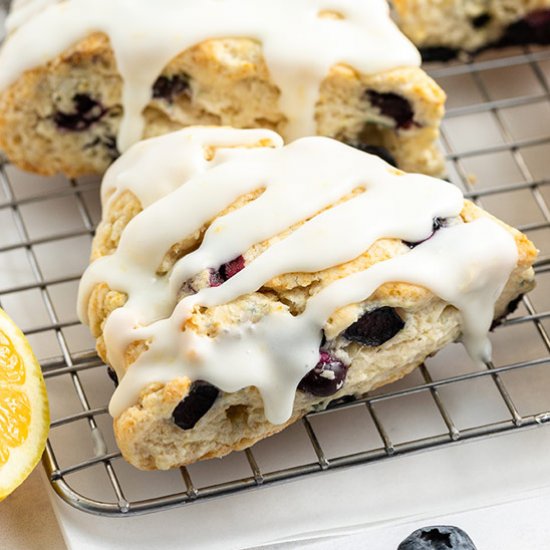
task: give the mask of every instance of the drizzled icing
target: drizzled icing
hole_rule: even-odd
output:
[[[57,3],[61,0],[13,0],[10,7],[10,12],[6,20],[5,26],[8,33],[11,32],[22,25],[37,14],[49,6]]]
[[[487,360],[491,352],[487,334],[494,312],[494,305],[518,259],[514,238],[495,222],[485,218],[464,225],[456,219],[463,207],[463,196],[456,187],[428,176],[402,174],[379,159],[327,138],[315,137],[300,139],[284,147],[274,132],[206,128],[185,130],[139,144],[112,166],[104,181],[103,198],[106,203],[125,190],[132,191],[149,205],[125,227],[117,251],[92,263],[81,281],[79,300],[81,318],[86,322],[86,308],[92,288],[100,282],[128,295],[127,303],[108,317],[103,332],[110,364],[116,369],[121,382],[112,399],[109,412],[116,417],[136,402],[139,392],[150,382],[165,382],[181,376],[208,381],[227,393],[255,385],[263,398],[266,416],[272,423],[284,423],[291,414],[296,389],[302,377],[318,363],[323,327],[332,314],[343,306],[364,301],[385,282],[407,282],[427,288],[461,311],[463,341],[475,361]],[[295,272],[317,272],[355,259],[382,237],[418,242],[430,237],[434,218],[454,218],[457,222],[406,253],[330,283],[310,299],[304,312],[293,316],[282,303],[259,320],[225,327],[212,338],[182,327],[196,308],[226,304],[242,296],[256,291],[275,276]],[[221,286],[203,289],[178,301],[178,292],[184,282],[205,269],[216,269],[256,244],[275,236],[305,220],[303,224],[274,243]],[[180,259],[165,276],[157,273],[167,249],[211,222],[198,249]],[[124,354],[129,343],[146,340],[148,347],[124,374]],[[256,190],[263,191],[253,201],[218,218],[218,214],[242,196]],[[146,188],[143,175],[154,168],[157,181],[164,182],[157,195]],[[158,150],[168,162],[159,162]],[[212,144],[223,144],[212,153]],[[251,147],[260,142],[269,147]]]
[[[276,132],[262,129],[251,129],[245,132],[226,127],[194,127],[194,128],[173,133],[161,139],[150,139],[136,144],[132,148],[107,170],[102,183],[101,190],[102,201],[105,206],[109,200],[113,200],[123,191],[130,188],[139,199],[144,208],[171,192],[193,176],[208,169],[212,164],[208,157],[215,148],[225,149],[235,147],[247,148],[260,145],[276,147],[283,147],[283,140]],[[161,169],[163,177],[158,176]],[[220,159],[218,152],[216,163]],[[149,162],[154,156],[155,162]]]
[[[124,84],[122,97],[123,113],[118,139],[119,150],[123,151],[142,137],[144,126],[142,111],[150,100],[152,86],[166,65],[179,53],[207,39],[245,37],[260,41],[271,77],[280,91],[279,107],[288,120],[285,132],[287,140],[316,133],[315,110],[320,84],[335,64],[346,64],[363,73],[369,74],[404,66],[420,66],[420,56],[410,41],[402,35],[390,18],[386,0],[169,0],[68,0],[58,3],[46,0],[23,1],[8,21],[13,31],[0,54],[0,89],[6,87],[25,71],[47,62],[90,33],[103,32],[109,36]]]

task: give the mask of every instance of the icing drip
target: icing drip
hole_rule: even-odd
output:
[[[151,99],[152,86],[164,68],[176,55],[205,40],[217,38],[245,37],[260,41],[272,79],[280,91],[279,107],[287,119],[286,136],[288,140],[316,133],[315,108],[321,83],[335,64],[346,64],[365,74],[375,73],[403,66],[420,66],[420,56],[412,44],[400,32],[390,18],[386,0],[331,0],[280,0],[276,2],[253,0],[95,0],[68,0],[59,3],[35,0],[24,4],[10,16],[10,27],[13,31],[0,54],[0,88],[5,88],[24,72],[51,60],[81,39],[94,32],[105,32],[109,37],[124,84],[122,97],[123,113],[118,139],[118,147],[122,152],[142,137],[144,126],[142,111]]]
[[[227,301],[238,275],[220,287],[205,291],[182,301],[169,319],[134,331],[131,338],[125,337],[125,341],[136,339],[153,340],[153,345],[130,368],[115,392],[110,404],[110,413],[115,417],[134,404],[137,395],[148,383],[167,382],[179,376],[199,377],[228,392],[233,392],[252,385],[257,387],[263,399],[266,418],[274,424],[286,422],[291,416],[296,389],[300,381],[318,362],[322,327],[333,312],[346,305],[367,299],[378,287],[387,282],[404,281],[426,287],[459,309],[462,315],[463,341],[471,357],[478,363],[490,359],[491,347],[487,335],[493,316],[495,302],[502,291],[518,255],[513,239],[497,223],[483,219],[442,230],[433,238],[420,245],[408,254],[374,265],[370,269],[340,280],[310,299],[307,310],[297,317],[284,310],[270,314],[254,325],[250,324],[229,330],[213,340],[179,328],[190,313],[190,306],[199,304],[210,306]],[[111,315],[113,331],[128,331],[126,316],[114,317],[116,312]]]
[[[104,177],[101,188],[102,203],[105,207],[109,200],[113,200],[124,190],[130,188],[139,199],[144,208],[171,192],[193,176],[206,170],[212,166],[212,159],[208,159],[215,149],[224,149],[236,147],[256,147],[260,144],[275,147],[282,147],[284,141],[276,132],[262,129],[252,129],[245,132],[227,127],[212,128],[208,127],[193,127],[158,138],[143,141],[133,146],[129,151],[110,166]],[[155,157],[155,163],[150,162],[151,157]],[[215,160],[219,161],[220,151]],[[163,176],[159,178],[159,168]]]
[[[49,6],[57,3],[61,0],[14,0],[11,4],[9,15],[6,19],[5,26],[8,33],[12,32],[43,10]]]
[[[110,412],[116,417],[135,402],[140,391],[151,382],[166,382],[180,376],[208,382],[228,393],[256,385],[264,401],[266,416],[273,424],[287,421],[291,413],[296,389],[302,377],[318,363],[323,326],[334,312],[349,304],[362,302],[385,282],[407,282],[427,288],[462,312],[464,344],[475,361],[486,360],[491,353],[487,335],[493,316],[494,305],[518,259],[513,236],[489,219],[442,228],[430,239],[392,259],[378,263],[364,271],[336,280],[309,299],[305,312],[295,316],[282,304],[256,322],[227,326],[213,338],[183,327],[196,308],[220,306],[257,290],[277,275],[298,272],[317,272],[355,259],[381,238],[396,238],[411,242],[423,241],[432,235],[434,218],[456,218],[463,207],[463,196],[455,186],[426,176],[402,174],[379,159],[325,137],[302,138],[284,147],[274,132],[204,128],[185,130],[139,144],[113,166],[104,181],[103,198],[106,203],[125,190],[133,191],[148,206],[125,227],[117,251],[94,262],[82,278],[79,300],[81,318],[86,321],[86,308],[93,286],[104,281],[111,289],[126,293],[129,301],[108,317],[103,332],[109,361],[122,380],[111,401]],[[279,235],[269,247],[219,287],[206,288],[178,302],[178,292],[184,282],[206,269],[216,269],[261,242]],[[207,227],[199,248],[180,259],[166,275],[157,273],[165,254],[174,244]],[[148,347],[124,375],[125,352],[129,343],[147,340]],[[218,216],[239,198],[259,189],[261,193],[237,210]],[[152,169],[163,187],[152,193],[144,183]],[[262,142],[272,147],[252,147]],[[168,162],[159,162],[158,152]],[[213,152],[212,144],[223,144]],[[212,153],[205,159],[205,149]],[[291,226],[294,230],[281,236]]]

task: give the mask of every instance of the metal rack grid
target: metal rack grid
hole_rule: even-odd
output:
[[[528,414],[516,405],[512,382],[506,376],[520,372],[522,384],[529,389],[531,371],[550,366],[550,306],[543,291],[523,299],[521,314],[505,322],[496,332],[506,331],[507,346],[521,352],[479,371],[448,369],[443,375],[429,362],[399,385],[393,385],[357,401],[335,403],[326,411],[311,414],[293,429],[305,432],[310,453],[302,453],[302,460],[264,467],[257,453],[258,446],[239,454],[247,466],[239,474],[214,484],[216,473],[196,476],[192,468],[182,468],[165,492],[138,497],[128,496],[147,474],[132,470],[131,481],[124,481],[124,462],[119,452],[112,447],[112,434],[107,412],[108,390],[100,391],[103,402],[98,403],[88,377],[92,373],[106,379],[104,366],[93,351],[77,351],[71,343],[71,331],[79,326],[74,314],[60,313],[56,297],[79,279],[80,271],[56,273],[44,265],[44,247],[55,245],[59,262],[68,242],[76,238],[91,239],[97,219],[92,197],[97,197],[99,182],[90,180],[58,182],[52,186],[33,185],[31,192],[20,190],[16,171],[4,161],[0,168],[0,225],[13,233],[11,242],[0,245],[0,263],[4,254],[22,253],[31,273],[26,283],[0,282],[0,302],[10,312],[10,303],[24,294],[28,296],[33,323],[24,331],[32,339],[47,335],[54,337],[58,352],[41,361],[47,384],[64,383],[61,390],[50,390],[53,413],[51,435],[42,461],[53,487],[62,499],[80,510],[106,516],[128,516],[162,510],[309,475],[483,437],[545,424],[550,421],[550,404]],[[537,120],[550,105],[550,50],[531,50],[527,48],[493,54],[467,62],[433,67],[431,74],[452,92],[442,138],[452,179],[474,200],[494,206],[517,193],[529,194],[531,205],[523,212],[529,217],[518,225],[541,246],[547,246],[535,266],[539,280],[550,274],[550,180],[539,176],[530,163],[529,150],[547,146],[550,153],[550,124],[546,135],[518,136],[509,115],[517,108],[532,109]],[[368,449],[341,452],[333,447],[327,452],[320,420],[357,411],[365,415],[365,426],[355,428],[360,440],[368,423],[373,441]],[[448,398],[448,389],[457,388],[460,401],[469,398],[463,385],[486,380],[506,410],[497,420],[492,413],[469,422],[456,421],[454,400]],[[420,409],[432,408],[439,419],[439,428],[427,435],[394,437],[396,418],[388,422],[383,409],[388,403],[399,402],[398,424],[409,414],[403,400],[417,396],[428,399]],[[69,200],[76,208],[79,224],[60,225],[45,235],[35,232],[32,221],[33,211],[46,210],[54,200]],[[468,172],[479,158],[490,158],[489,164],[510,163],[511,182],[477,186]],[[471,127],[475,134],[465,147],[455,140],[453,125],[469,124],[469,117],[482,116],[483,127],[497,128],[482,144],[475,143],[480,127]],[[499,74],[512,69],[521,71],[534,86],[532,91],[510,89],[508,97],[500,97]],[[90,443],[78,456],[56,441],[56,432],[74,426]],[[100,498],[80,489],[72,482],[75,474],[88,479],[88,488],[102,477],[111,497]],[[535,330],[538,343],[527,348],[521,328],[529,327]],[[72,400],[77,404],[70,413],[56,414],[57,404]],[[220,462],[202,464],[208,473]],[[510,218],[516,217],[512,207]]]

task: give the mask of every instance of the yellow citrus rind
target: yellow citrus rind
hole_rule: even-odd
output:
[[[0,501],[4,499],[28,477],[40,459],[45,447],[49,429],[50,420],[47,393],[40,366],[25,336],[4,311],[0,309]]]

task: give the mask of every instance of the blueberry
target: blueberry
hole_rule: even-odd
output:
[[[177,405],[172,414],[172,419],[177,426],[184,430],[192,429],[196,424],[211,408],[219,395],[219,389],[209,383],[202,381],[197,381],[192,384],[188,395]]]
[[[404,328],[405,323],[392,307],[385,306],[380,308],[367,312],[357,321],[351,325],[344,331],[343,335],[347,340],[358,342],[365,345],[374,347],[379,346],[386,342],[395,336],[398,332]]]
[[[492,47],[502,47],[535,43],[536,44],[550,44],[550,9],[540,9],[530,13],[523,18],[509,25],[500,39],[494,43],[484,47],[480,51]],[[448,61],[453,59],[458,56],[459,51],[448,47],[436,47],[421,48],[422,57],[425,62],[432,61]],[[490,16],[487,14],[483,14],[471,20],[473,28],[482,28],[490,22]]]
[[[521,294],[509,302],[503,315],[494,320],[491,326],[491,330],[493,330],[500,325],[501,325],[505,318],[516,311],[523,298],[524,294]]]
[[[432,62],[439,61],[443,62],[452,60],[452,59],[456,58],[459,52],[457,49],[450,48],[448,47],[437,46],[433,47],[429,47],[421,48],[420,51],[422,58],[424,62]]]
[[[364,143],[358,142],[348,142],[347,144],[353,147],[366,153],[376,155],[389,164],[397,168],[397,163],[394,157],[386,148],[379,146],[369,145]]]
[[[472,26],[477,29],[481,29],[489,24],[492,18],[490,14],[486,13],[483,13],[473,18],[471,21]]]
[[[533,43],[546,44],[550,43],[550,9],[542,9],[531,12],[522,19],[510,25],[496,46],[503,46]]]
[[[229,279],[235,275],[245,267],[245,261],[242,255],[224,264],[217,270],[210,270],[210,286],[215,287],[219,286]]]
[[[164,76],[160,76],[155,82],[153,86],[153,98],[158,99],[163,99],[171,103],[173,102],[175,98],[183,94],[190,96],[189,76],[185,74],[175,75],[170,77]]]
[[[226,281],[242,270],[245,266],[245,261],[242,255],[227,263],[221,266],[220,270],[223,274]]]
[[[445,227],[447,223],[445,219],[441,218],[434,218],[432,226],[432,232],[428,238],[422,241],[416,242],[403,241],[402,242],[410,248],[414,248],[423,242],[432,238],[437,231],[443,227]]]
[[[332,356],[327,351],[320,351],[320,359],[318,363],[300,382],[298,388],[302,391],[320,397],[326,397],[332,395],[341,389],[344,385],[347,373],[347,367],[339,360]]]
[[[407,129],[413,126],[414,122],[414,113],[410,103],[408,100],[394,93],[380,93],[373,90],[367,90],[366,95],[369,101],[372,105],[380,110],[381,114],[395,120],[397,128],[402,129]]]
[[[524,17],[525,22],[534,30],[537,32],[547,33],[549,29],[550,23],[550,9],[541,9],[532,12]]]
[[[114,160],[120,156],[120,152],[117,146],[117,140],[113,135],[108,135],[101,138],[101,143],[108,152],[109,156]]]
[[[524,294],[521,294],[512,300],[512,302],[511,300],[507,306],[505,315],[509,315],[515,312],[519,306],[523,298]]]
[[[477,550],[472,540],[463,530],[453,526],[432,526],[416,530],[400,544],[397,550]]]
[[[106,152],[108,157],[113,161],[117,159],[120,155],[120,153],[117,146],[117,142],[115,137],[111,135],[97,137],[92,141],[84,145],[83,149],[92,149],[96,147],[102,147]]]
[[[106,108],[86,94],[76,94],[73,98],[74,112],[68,113],[58,111],[54,116],[54,121],[58,127],[66,130],[79,132],[87,130],[91,125],[102,119],[107,112]]]
[[[115,370],[112,367],[108,366],[107,366],[107,373],[110,378],[113,382],[116,388],[117,387],[118,387],[119,382],[118,377]]]

